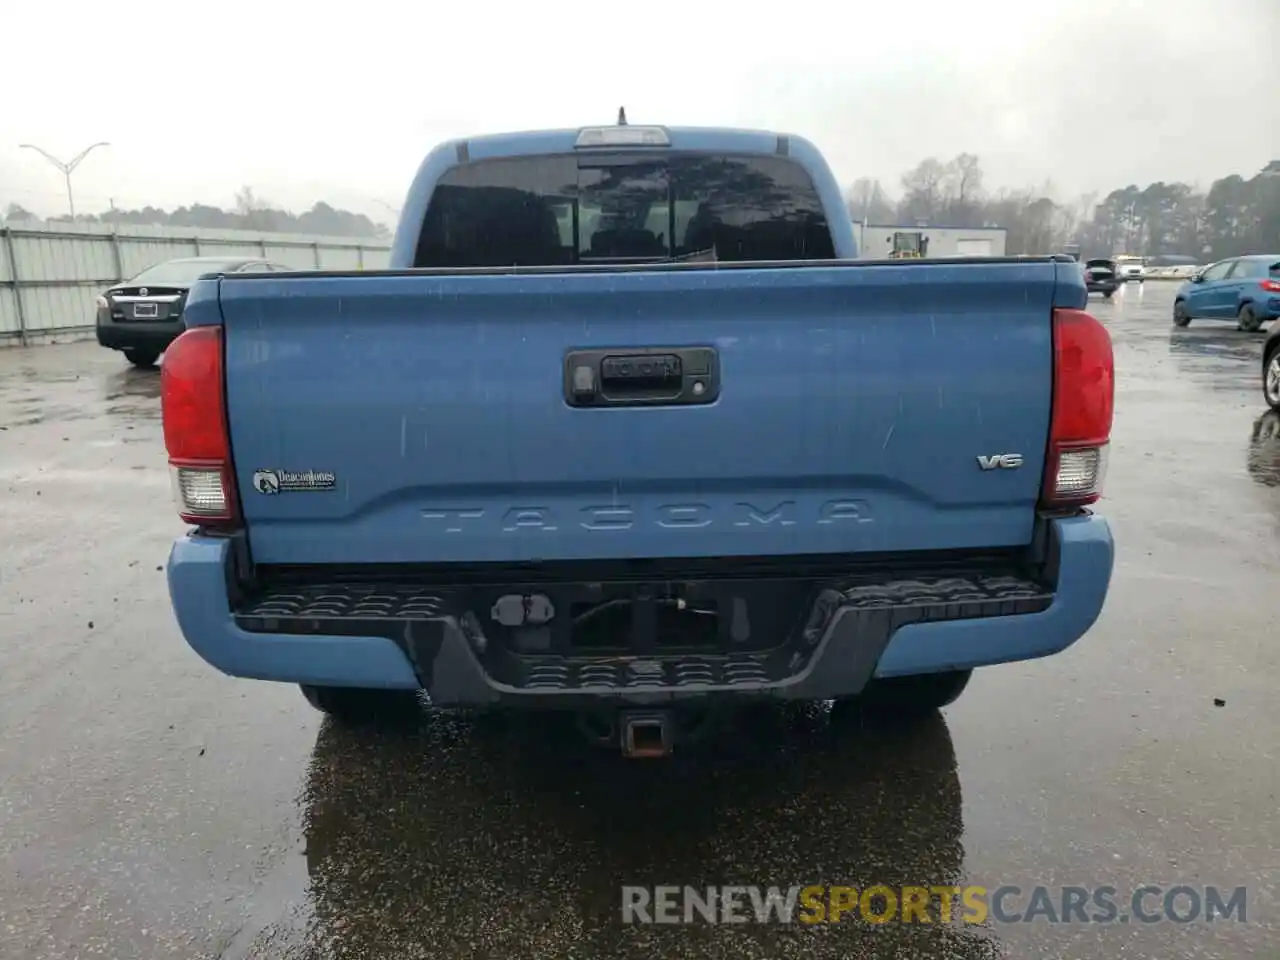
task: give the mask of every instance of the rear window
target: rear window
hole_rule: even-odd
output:
[[[1242,278],[1265,278],[1274,267],[1263,260],[1243,260],[1238,262],[1232,276]]]
[[[416,267],[459,267],[548,266],[597,263],[657,262],[678,259],[724,262],[740,261],[834,259],[833,242],[820,200],[808,174],[799,164],[785,158],[687,154],[602,156],[593,154],[487,160],[452,168],[436,185],[414,258]]]

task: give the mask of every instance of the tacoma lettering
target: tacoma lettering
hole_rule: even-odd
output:
[[[423,519],[432,522],[441,528],[441,532],[450,533],[461,533],[465,531],[467,522],[477,520],[484,516],[484,510],[480,509],[453,509],[424,510],[421,515]]]
[[[503,532],[511,532],[521,529],[555,531],[557,527],[553,512],[546,508],[536,507],[527,507],[523,508],[512,508],[504,515],[502,526]]]
[[[864,500],[833,500],[823,504],[820,509],[819,524],[829,524],[845,522],[854,522],[863,523],[871,521],[869,507]]]
[[[639,521],[668,529],[702,528],[716,524],[730,524],[736,527],[790,527],[802,523],[800,506],[795,500],[783,500],[767,508],[744,501],[727,504],[718,509],[704,503],[668,504],[653,507],[649,517],[638,516],[635,508],[625,504],[583,507],[578,510],[578,527],[592,531],[624,531],[634,528]],[[500,528],[503,532],[540,531],[554,532],[560,528],[559,520],[552,508],[533,506],[510,507],[501,514]],[[483,508],[455,508],[424,509],[419,515],[441,533],[461,533],[475,530],[483,526],[487,513]],[[853,499],[837,499],[818,504],[811,522],[822,524],[871,522],[870,507],[865,501]]]
[[[735,525],[741,527],[748,527],[754,524],[768,525],[776,521],[779,526],[791,526],[796,523],[795,514],[796,505],[794,501],[787,500],[779,503],[771,509],[761,509],[747,502],[734,503],[734,510],[739,513],[739,519],[735,520]]]
[[[656,508],[659,515],[658,525],[663,527],[674,528],[704,527],[712,523],[711,508],[705,504],[685,504],[683,505],[667,505]]]

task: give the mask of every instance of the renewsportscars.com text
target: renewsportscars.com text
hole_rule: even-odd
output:
[[[1142,885],[1123,893],[1113,886],[999,887],[935,885],[925,886],[886,886],[797,885],[792,887],[716,886],[697,888],[689,886],[622,887],[622,919],[624,923],[659,924],[771,924],[827,924],[844,922],[969,924],[1000,923],[1187,923],[1225,921],[1246,922],[1247,888]]]

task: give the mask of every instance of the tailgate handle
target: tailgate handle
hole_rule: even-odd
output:
[[[699,405],[713,402],[719,395],[719,365],[715,349],[710,347],[600,349],[572,351],[566,355],[564,373],[565,400],[571,407]]]
[[[650,355],[638,355],[614,356],[604,358],[600,365],[600,379],[602,387],[615,395],[637,394],[648,390],[665,388],[678,390],[682,377],[682,364],[679,356],[672,354]]]

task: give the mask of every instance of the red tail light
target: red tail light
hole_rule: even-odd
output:
[[[164,436],[179,513],[183,521],[209,528],[235,527],[239,520],[225,409],[222,330],[217,327],[195,327],[184,332],[166,349],[161,372],[161,401]]]
[[[1044,475],[1042,505],[1051,508],[1088,504],[1099,499],[1105,477],[1107,456],[1114,406],[1114,362],[1111,339],[1105,327],[1087,312],[1058,308],[1053,315],[1054,367],[1051,424]]]
[[[1272,279],[1268,279],[1260,282],[1260,285],[1263,290],[1270,292],[1280,292],[1280,281]]]
[[[1084,274],[1084,278],[1087,283],[1093,280],[1093,276],[1091,271],[1086,270]]]

